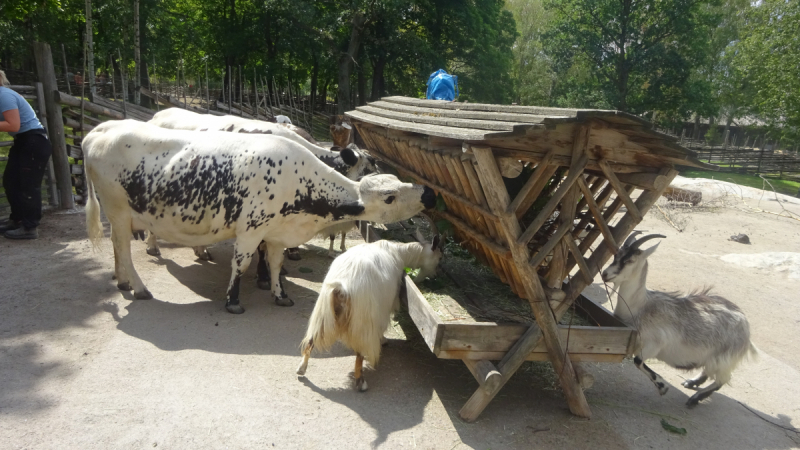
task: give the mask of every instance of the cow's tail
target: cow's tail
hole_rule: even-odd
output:
[[[86,213],[86,223],[87,233],[90,240],[95,249],[99,248],[101,240],[104,236],[103,226],[101,222],[100,205],[96,196],[91,177],[91,172],[88,166],[88,160],[84,160],[86,180],[88,186],[87,191],[87,199],[85,211]]]

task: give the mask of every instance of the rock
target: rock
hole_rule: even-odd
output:
[[[729,240],[732,241],[744,244],[751,244],[749,237],[745,234],[739,234],[731,236]]]

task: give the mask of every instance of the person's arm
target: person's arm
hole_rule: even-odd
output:
[[[0,132],[18,132],[20,128],[20,117],[18,108],[5,111],[2,113],[4,120],[0,122]]]

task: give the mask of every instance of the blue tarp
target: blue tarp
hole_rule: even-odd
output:
[[[428,86],[426,95],[426,99],[454,101],[458,96],[458,89],[457,76],[448,74],[445,70],[440,69],[430,75],[427,85]]]

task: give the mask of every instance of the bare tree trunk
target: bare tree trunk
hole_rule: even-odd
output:
[[[351,34],[347,52],[342,55],[339,62],[338,85],[338,100],[337,113],[341,115],[352,109],[350,101],[351,96],[350,87],[350,77],[352,70],[354,61],[357,57],[363,35],[363,30],[366,18],[363,12],[357,11],[351,20]]]
[[[386,60],[385,56],[381,55],[377,59],[372,61],[373,76],[372,77],[372,89],[370,99],[372,101],[377,101],[383,96],[384,90],[384,69],[386,64]]]
[[[87,73],[84,74],[84,78],[89,81],[90,93],[96,96],[95,73],[93,43],[93,37],[92,18],[91,14],[92,10],[91,4],[91,0],[86,0],[85,4],[86,26],[87,63]]]
[[[135,80],[134,95],[134,104],[141,105],[140,91],[141,83],[141,69],[140,46],[140,33],[139,10],[139,0],[133,0],[134,43]]]
[[[357,104],[360,106],[366,105],[366,81],[364,71],[364,67],[365,59],[363,58],[357,69],[357,83],[358,97]]]
[[[319,63],[317,55],[314,55],[312,72],[310,84],[310,109],[312,113],[316,107],[316,95],[317,91],[318,79]]]

